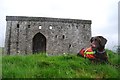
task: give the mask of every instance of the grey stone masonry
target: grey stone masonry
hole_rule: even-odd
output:
[[[19,54],[32,54],[45,52],[49,54],[56,55],[64,53],[75,54],[77,54],[81,48],[86,47],[89,45],[89,41],[91,37],[91,20],[87,20],[71,19],[56,18],[42,17],[35,17],[17,16],[6,16],[7,25],[6,28],[6,33],[5,46],[5,50],[4,54],[14,55]]]

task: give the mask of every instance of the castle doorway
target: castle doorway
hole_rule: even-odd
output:
[[[46,38],[43,34],[39,33],[37,33],[33,38],[33,53],[46,52]]]

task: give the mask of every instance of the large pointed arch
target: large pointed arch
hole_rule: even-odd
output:
[[[32,40],[33,46],[32,44],[33,48],[33,53],[46,52],[46,38],[43,34],[39,32],[40,33],[37,33],[33,38],[33,42]]]

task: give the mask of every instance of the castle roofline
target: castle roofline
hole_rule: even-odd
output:
[[[6,16],[6,21],[37,21],[46,22],[44,21],[51,22],[58,22],[71,23],[81,23],[86,24],[90,24],[93,22],[90,20],[86,20],[72,19],[62,18],[58,18],[44,17],[35,17],[21,16]]]

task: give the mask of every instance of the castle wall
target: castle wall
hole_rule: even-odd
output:
[[[54,54],[69,53],[77,53],[81,48],[86,47],[89,45],[89,41],[91,36],[91,21],[89,20],[83,20],[67,19],[53,18],[35,17],[25,17],[7,16],[6,19],[7,23],[6,30],[6,34],[5,49],[5,53],[8,54],[32,54],[33,50],[33,39],[36,34],[40,32],[42,34],[46,37],[46,52],[50,54]],[[39,27],[40,26],[42,27]],[[42,29],[39,29],[40,28]]]

